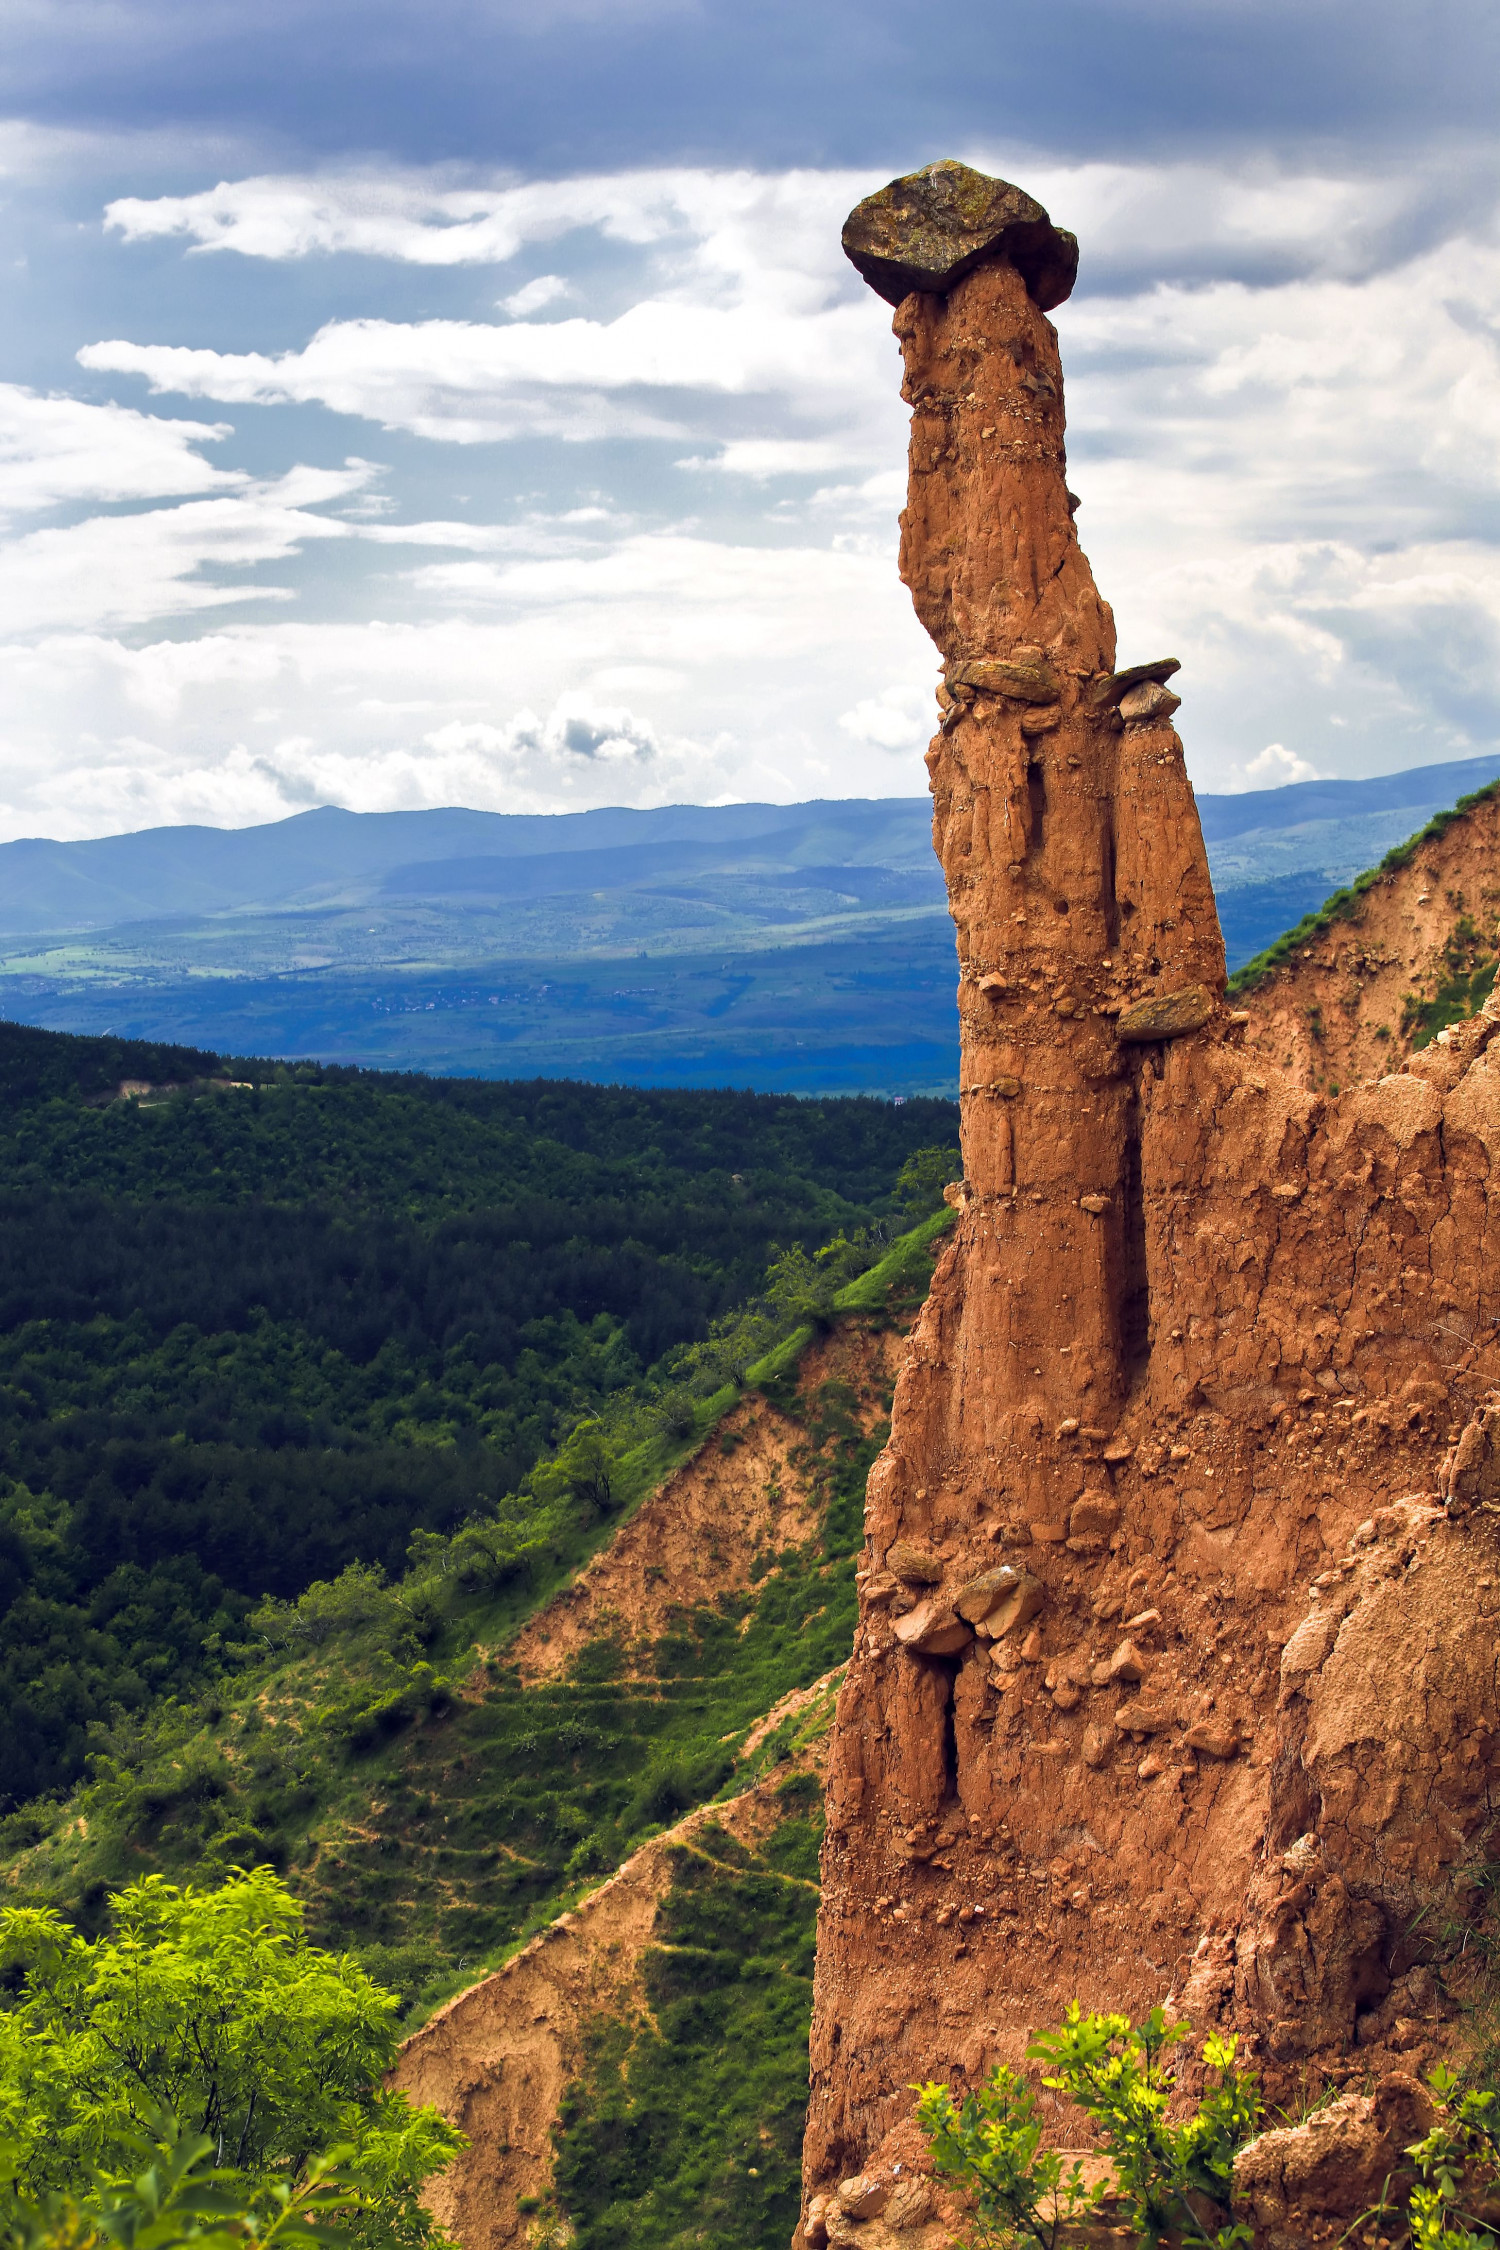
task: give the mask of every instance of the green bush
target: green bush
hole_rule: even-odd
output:
[[[396,2051],[396,1997],[377,1986],[356,1962],[306,1943],[301,1906],[267,1867],[207,1890],[146,1877],[110,1899],[111,1929],[90,1941],[47,1908],[12,1908],[0,1915],[0,1966],[19,1989],[0,2015],[0,2137],[9,2145],[12,2192],[22,2200],[90,2193],[97,2174],[169,2113],[207,2141],[257,2208],[275,2187],[308,2179],[322,2151],[338,2145],[367,2194],[359,2230],[368,2242],[420,2250],[435,2234],[418,2200],[421,2187],[463,2144],[434,2109],[416,2107],[381,2083]]]
[[[1500,2097],[1492,2090],[1471,2089],[1460,2093],[1456,2076],[1441,2064],[1430,2073],[1429,2082],[1436,2098],[1437,2117],[1430,2132],[1406,2151],[1414,2161],[1419,2177],[1412,2189],[1406,2213],[1411,2250],[1493,2250],[1500,2237],[1495,2222],[1495,2204],[1500,2185]],[[1363,2217],[1381,2218],[1400,2214],[1397,2206],[1385,2201]]]
[[[129,2161],[97,2168],[77,2194],[53,2192],[35,2200],[17,2194],[10,2176],[0,2176],[0,2221],[9,2250],[182,2250],[190,2242],[196,2250],[313,2250],[342,2232],[359,2237],[365,2197],[358,2182],[339,2170],[337,2154],[311,2161],[300,2180],[269,2182],[253,2197],[240,2176],[209,2164],[215,2147],[209,2135],[184,2135],[171,2113],[159,2112],[151,2125],[156,2138],[122,2137],[119,2153]]]
[[[943,1207],[945,1186],[962,1176],[963,1160],[959,1147],[925,1147],[913,1152],[906,1160],[897,1176],[896,1198],[910,1225]]]
[[[590,1418],[578,1423],[555,1456],[531,1473],[530,1488],[543,1504],[567,1497],[597,1516],[611,1512],[620,1466],[608,1432],[600,1419]]]
[[[1236,2040],[1210,2037],[1201,2056],[1217,2078],[1180,2125],[1167,2116],[1178,2082],[1170,2055],[1190,2029],[1155,2008],[1139,2028],[1123,2015],[1084,2014],[1075,2001],[1058,2031],[1034,2038],[1026,2052],[1052,2068],[1040,2083],[1074,2101],[1099,2128],[1138,2244],[1153,2247],[1170,2237],[1209,2250],[1251,2244],[1252,2231],[1232,2216],[1233,2157],[1254,2132],[1262,2109],[1253,2076],[1235,2067]],[[957,2177],[972,2194],[980,2236],[986,2243],[1023,2243],[1054,2250],[1066,2229],[1100,2208],[1103,2187],[1086,2187],[1078,2163],[1065,2174],[1057,2151],[1041,2150],[1034,2092],[1023,2077],[1003,2066],[959,2107],[945,2084],[920,2087],[917,2113],[940,2169]]]

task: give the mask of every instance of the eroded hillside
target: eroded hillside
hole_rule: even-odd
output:
[[[1436,821],[1384,865],[1231,981],[1239,1007],[1248,1013],[1245,1047],[1308,1091],[1328,1092],[1397,1070],[1411,1053],[1471,1014],[1493,987],[1500,940],[1500,795],[1485,792]]]
[[[929,1283],[945,1212],[921,1224],[842,1293],[821,1331],[799,1330],[779,1345],[744,1391],[620,1519],[580,1522],[572,1567],[527,1591],[482,1525],[430,1551],[430,1568],[390,1588],[356,1573],[278,1614],[288,1643],[242,1682],[143,1731],[117,1730],[86,1794],[11,1823],[10,1893],[97,1915],[108,1887],[147,1869],[202,1879],[268,1858],[285,1869],[319,1939],[351,1947],[436,2028],[413,2047],[424,2085],[475,2137],[445,2189],[468,2242],[526,2236],[554,2176],[581,2244],[612,2241],[610,2210],[628,2206],[632,2242],[667,2241],[688,2204],[724,2250],[791,2232],[805,2107],[823,1736],[852,1634],[865,1476],[886,1435],[896,1358]],[[653,2119],[649,2135],[620,2155],[620,2105]]]
[[[830,1410],[867,1438],[887,1414],[905,1324],[873,1325],[849,1323],[811,1345],[798,1366],[796,1392],[752,1393],[726,1416],[709,1442],[656,1492],[557,1597],[528,1622],[505,1654],[527,1688],[563,1677],[586,1649],[603,1641],[618,1646],[626,1675],[649,1674],[668,1617],[752,1593],[782,1552],[793,1552],[820,1534],[829,1497],[826,1462],[808,1426],[804,1401],[813,1402],[814,1429],[824,1430]]]
[[[633,2244],[671,2238],[685,2217],[708,2223],[716,2240],[775,2241],[789,2234],[797,2213],[824,1763],[837,1671],[804,1699],[803,1744],[744,1792],[693,1812],[639,1849],[576,1909],[545,1928],[495,1974],[456,1997],[407,2042],[395,2080],[413,2099],[434,2103],[468,2135],[470,2145],[436,2185],[431,2207],[467,2250],[503,2250],[530,2237],[536,2211],[554,2207],[560,2169],[569,2222],[586,2245],[600,2221],[628,2222]],[[682,2133],[682,2110],[709,2078],[733,2111],[717,2134]],[[635,2118],[634,2149],[618,2149],[619,2108],[644,2096],[651,2115]],[[711,2177],[700,2174],[706,2138]]]
[[[398,2082],[460,2123],[472,2144],[444,2179],[433,2206],[469,2250],[494,2250],[525,2239],[558,2182],[580,2242],[606,2241],[626,2210],[632,2242],[667,2241],[687,2215],[723,2244],[778,2238],[796,2223],[824,1744],[842,1664],[801,1682],[797,1652],[815,1644],[846,1651],[854,1612],[851,1552],[859,1540],[864,1471],[885,1434],[894,1369],[914,1307],[900,1303],[873,1318],[848,1317],[807,1347],[790,1373],[751,1395],[505,1650],[506,1686],[475,1679],[476,1727],[496,1708],[526,1712],[539,1787],[590,1803],[590,1749],[608,1747],[599,1719],[608,1708],[669,1722],[675,1709],[740,1721],[716,1742],[723,1793],[639,1846],[613,1875],[531,1938],[516,1956],[446,2005],[407,2043]],[[716,2127],[683,2136],[681,2112],[696,2076],[714,2079]],[[609,2118],[626,2101],[654,2112],[623,2160]],[[692,1777],[668,1771],[651,1808],[667,1814]],[[336,1878],[345,1883],[357,1839],[346,1836]]]

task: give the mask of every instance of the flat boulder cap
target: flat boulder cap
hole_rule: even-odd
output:
[[[1054,226],[1044,208],[1022,189],[955,161],[943,160],[895,180],[858,204],[843,226],[842,248],[865,280],[884,300],[897,305],[912,291],[944,294],[982,262],[1009,262],[1020,272],[1035,303],[1044,313],[1066,300],[1075,282],[1079,255],[1076,237]]]

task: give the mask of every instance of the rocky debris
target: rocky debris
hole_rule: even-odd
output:
[[[1091,684],[1090,700],[1106,705],[1119,705],[1125,696],[1140,685],[1151,684],[1162,686],[1181,669],[1180,659],[1166,658],[1103,675]]]
[[[1167,1702],[1152,1702],[1143,1697],[1133,1703],[1121,1706],[1114,1713],[1114,1724],[1120,1732],[1136,1736],[1147,1736],[1171,1731],[1179,1721],[1175,1705]]]
[[[582,1647],[606,1633],[621,1635],[629,1658],[639,1651],[648,1661],[670,1607],[715,1601],[728,1591],[754,1585],[757,1559],[769,1544],[778,1546],[815,1535],[823,1504],[798,1467],[805,1434],[800,1424],[756,1395],[749,1395],[726,1417],[712,1441],[686,1462],[640,1507],[569,1585],[528,1621],[504,1653],[529,1686],[564,1674]],[[842,1383],[859,1401],[857,1412],[867,1430],[876,1424],[900,1348],[900,1333],[849,1321],[809,1346],[800,1371],[813,1390],[826,1380]],[[941,1578],[944,1566],[935,1561],[932,1577]]]
[[[1040,1613],[1045,1600],[1045,1587],[1041,1581],[1029,1573],[1020,1572],[1012,1591],[985,1613],[980,1625],[982,1636],[996,1642],[1023,1630]]]
[[[1195,1721],[1184,1733],[1183,1744],[1185,1748],[1219,1760],[1226,1760],[1235,1756],[1240,1748],[1239,1736],[1235,1726],[1204,1720]]]
[[[1067,298],[1077,277],[1077,238],[1053,226],[1043,206],[1022,190],[950,159],[895,180],[858,205],[844,226],[843,250],[875,292],[895,306],[914,291],[946,294],[984,260],[1004,260],[1021,273],[1036,307],[1046,313]]]
[[[1026,1575],[1013,1565],[1003,1565],[976,1575],[961,1586],[954,1598],[953,1606],[958,1615],[976,1625],[990,1618],[993,1613],[1006,1608],[1027,1580]]]
[[[1386,2199],[1398,2201],[1416,2177],[1405,2150],[1430,2129],[1434,2116],[1431,2099],[1419,2082],[1406,2073],[1394,2072],[1383,2075],[1370,2094],[1344,2094],[1300,2124],[1263,2133],[1240,2153],[1234,2165],[1235,2201],[1253,2217],[1263,2250],[1303,2250],[1318,2221],[1332,2219],[1344,2225]]]
[[[1078,1552],[1077,1543],[1086,1541],[1102,1546],[1116,1531],[1121,1519],[1121,1508],[1111,1494],[1087,1490],[1073,1505],[1068,1514],[1069,1544]]]
[[[957,1653],[973,1639],[973,1627],[940,1598],[932,1598],[896,1619],[893,1625],[894,1636],[900,1645],[913,1653],[928,1656],[947,1656]]]
[[[1061,692],[1057,677],[1048,666],[981,658],[951,663],[945,667],[945,682],[949,689],[967,688],[986,691],[1026,705],[1041,706],[1054,705],[1059,701]],[[1022,724],[1025,732],[1038,731],[1034,715],[1028,713]]]
[[[1307,1675],[1317,1672],[1333,1646],[1342,1619],[1338,1611],[1318,1610],[1303,1620],[1287,1641],[1280,1658],[1280,1675],[1283,1682],[1293,1686],[1300,1684]]]
[[[1272,2104],[1426,2064],[1453,2047],[1474,1973],[1472,1869],[1494,1851],[1500,1713],[1491,1655],[1500,1614],[1500,1534],[1487,1492],[1500,1363],[1500,1012],[1492,1003],[1404,1071],[1321,1096],[1226,1015],[1221,934],[1174,713],[1156,698],[1176,664],[1117,669],[1113,621],[1078,545],[1065,479],[1062,381],[1055,336],[1012,264],[984,259],[944,294],[914,292],[895,313],[913,425],[900,572],[953,680],[927,759],[959,956],[964,1200],[909,1345],[865,1505],[871,1563],[905,1539],[943,1559],[918,1625],[899,1635],[885,1605],[865,1601],[832,1744],[804,2173],[810,2197],[896,2161],[918,2081],[971,2089],[1073,2001],[1139,2016],[1181,1989],[1198,2028],[1235,2031]],[[1029,1615],[1002,1630],[1014,1593],[971,1622],[957,1600],[999,1563],[1036,1580]],[[1052,678],[1058,700],[1043,706],[954,670],[981,661]],[[1500,901],[1500,819],[1484,879]]]
[[[1117,705],[1121,718],[1128,723],[1142,722],[1170,717],[1181,705],[1181,698],[1163,685],[1142,681],[1122,696]]]
[[[810,2203],[803,2224],[803,2239],[815,2250],[831,2245],[833,2250],[916,2250],[950,2250],[954,2231],[941,2220],[957,2218],[956,2211],[937,2195],[931,2180],[897,2162],[882,2169],[844,2180],[832,2194],[818,2197]]]
[[[1453,1513],[1461,1513],[1477,1506],[1500,1509],[1500,1392],[1487,1397],[1465,1428],[1443,1468],[1439,1487]]]
[[[939,1583],[944,1576],[944,1563],[929,1550],[911,1541],[896,1540],[886,1550],[886,1567],[906,1584],[927,1585]]]
[[[838,2204],[843,2212],[853,2219],[866,2219],[878,2216],[885,2209],[889,2199],[889,2187],[876,2176],[858,2175],[840,2183],[837,2193]]]

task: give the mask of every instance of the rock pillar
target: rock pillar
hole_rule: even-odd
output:
[[[957,1353],[984,1361],[983,1380],[960,1379],[968,1446],[1007,1438],[1018,1414],[1039,1437],[1015,1500],[1024,1512],[1055,1518],[1076,1495],[1076,1447],[1056,1461],[1050,1435],[1062,1420],[1112,1429],[1149,1346],[1150,1304],[1140,1186],[1138,1077],[1146,1046],[1121,1045],[1119,1016],[1144,1001],[1174,1005],[1181,1024],[1205,1023],[1223,987],[1223,955],[1197,816],[1171,720],[1170,661],[1116,676],[1114,622],[1078,542],[1066,479],[1062,368],[1047,308],[1068,292],[1077,249],[1022,192],[952,165],[937,165],[861,204],[846,228],[846,248],[879,289],[910,283],[895,310],[912,418],[908,503],[902,521],[901,574],[945,662],[942,723],[927,756],[934,802],[934,841],[947,878],[960,964],[966,1275]]]
[[[940,164],[880,192],[851,214],[844,247],[871,284],[893,301],[912,421],[900,572],[944,661],[939,727],[928,752],[936,849],[945,870],[959,953],[963,1170],[959,1221],[899,1388],[892,1441],[870,1477],[864,1629],[841,1708],[830,1805],[835,1824],[822,1929],[809,2171],[857,2153],[849,2097],[881,2074],[867,2059],[852,2078],[835,2064],[852,1867],[844,1824],[965,1818],[964,1709],[981,1695],[974,1664],[942,1655],[943,1620],[924,1639],[882,1558],[902,1546],[932,1549],[931,1570],[968,1548],[972,1566],[1034,1540],[1061,1545],[1092,1507],[1107,1531],[1108,1501],[1088,1492],[1150,1353],[1153,1315],[1141,1158],[1143,1084],[1157,1069],[1164,1038],[1199,1033],[1219,1010],[1225,967],[1199,826],[1172,720],[1171,660],[1117,674],[1114,624],[1078,541],[1067,483],[1062,367],[1049,311],[1071,288],[1078,248],[1027,195],[956,165]]]
[[[1200,2030],[1236,2028],[1274,2100],[1330,2076],[1412,2054],[1458,2002],[1404,1933],[1458,1925],[1464,1868],[1494,1854],[1500,1723],[1492,1675],[1464,1668],[1494,1643],[1494,1514],[1446,1512],[1436,1486],[1442,1442],[1456,1511],[1478,1490],[1500,1366],[1500,1047],[1493,1020],[1462,1027],[1404,1074],[1314,1099],[1240,1052],[1197,815],[1173,724],[1172,659],[1117,669],[1113,625],[1073,531],[1057,339],[1046,315],[1072,287],[1077,248],[1023,192],[956,165],[934,165],[859,205],[844,246],[894,310],[913,425],[900,569],[945,665],[928,765],[960,963],[964,1175],[958,1213],[899,1377],[889,1443],[869,1479],[859,1625],[830,1751],[801,2245],[928,2250],[954,2226],[911,2120],[913,2081],[976,2085],[1073,2000],[1139,2015],[1165,1999]],[[1042,2105],[1048,2136],[1077,2130]]]

